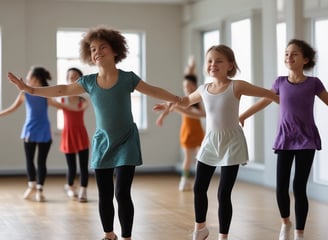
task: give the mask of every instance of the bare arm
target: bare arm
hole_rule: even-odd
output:
[[[161,127],[163,124],[164,120],[168,115],[170,112],[170,105],[165,103],[161,103],[163,104],[156,104],[157,108],[154,106],[154,109],[158,111],[161,109],[162,112],[161,113],[156,120],[156,125]]]
[[[25,84],[25,82],[21,79],[17,78],[13,73],[9,72],[8,74],[8,78],[19,90],[27,92],[33,95],[35,95],[45,97],[56,97],[61,96],[78,95],[84,93],[85,91],[77,82],[67,85],[60,85],[45,87],[31,87]]]
[[[279,97],[276,93],[271,90],[270,90],[260,87],[251,84],[245,81],[237,80],[236,84],[235,85],[235,94],[239,97],[242,95],[258,97],[263,97],[259,101],[249,108],[239,116],[239,122],[240,122],[242,126],[244,126],[244,122],[247,118],[251,116],[257,112],[263,109],[267,106],[273,101],[274,101],[279,104]]]
[[[328,92],[326,91],[322,91],[324,92],[321,92],[318,96],[322,101],[323,102],[327,105],[328,105]]]
[[[175,106],[173,110],[174,111],[181,114],[181,115],[185,115],[191,118],[198,119],[199,119],[206,116],[203,106],[200,103],[199,108],[191,107],[191,106],[187,108],[182,107],[178,106]]]
[[[86,99],[81,97],[79,104],[74,105],[70,104],[64,103],[59,102],[54,99],[50,98],[48,99],[48,103],[49,105],[58,109],[62,109],[79,112],[80,111],[85,111],[89,106],[89,101]]]
[[[239,116],[239,122],[240,122],[242,126],[244,126],[244,122],[247,118],[251,116],[257,112],[263,109],[271,103],[272,101],[268,99],[264,98],[262,98],[254,104]]]
[[[236,82],[234,86],[234,90],[236,97],[240,98],[241,95],[250,96],[267,98],[268,99],[272,102],[273,101],[279,104],[279,97],[276,93],[271,90],[266,89],[249,83],[245,81],[239,80],[235,80]]]
[[[141,80],[138,84],[136,88],[136,90],[146,95],[166,101],[173,102],[171,103],[176,103],[180,101],[181,99],[181,98],[171,93],[164,89],[148,84],[145,82]]]
[[[0,112],[0,116],[5,116],[15,111],[21,106],[24,101],[24,93],[22,92],[20,92],[15,100],[12,104],[12,105],[5,109],[1,111]]]
[[[201,102],[202,99],[200,94],[199,93],[197,89],[196,91],[195,91],[189,95],[182,98],[180,102],[176,105],[178,106],[186,108],[187,107],[191,106],[191,105],[196,103]]]
[[[185,115],[191,118],[198,119],[199,119],[206,116],[205,113],[204,109],[201,105],[199,109],[198,109],[191,107],[187,107],[187,108],[179,106],[172,106],[172,108],[174,109],[170,110],[171,104],[163,103],[159,104],[156,104],[153,109],[156,111],[162,111],[158,118],[157,117],[156,123],[158,126],[162,126],[165,118],[168,116],[171,111],[174,111],[182,115]]]
[[[54,99],[50,98],[46,99],[48,100],[48,103],[49,105],[58,109],[64,109],[72,111],[80,111],[80,110],[76,108],[69,105],[58,102]]]

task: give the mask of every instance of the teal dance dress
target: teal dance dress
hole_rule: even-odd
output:
[[[85,90],[90,95],[90,99],[95,113],[96,123],[96,129],[92,139],[91,164],[91,168],[97,169],[112,168],[126,165],[135,166],[142,164],[142,160],[139,133],[136,125],[134,122],[131,107],[131,94],[139,83],[140,79],[135,73],[119,70],[118,80],[114,86],[106,89],[100,87],[97,83],[97,78],[98,74],[87,75],[80,78],[78,82]]]

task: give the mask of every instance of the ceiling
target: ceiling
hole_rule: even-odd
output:
[[[162,4],[176,4],[180,5],[189,4],[202,1],[203,0],[69,0],[72,1],[85,1],[90,2],[88,1],[99,2],[106,2],[111,3],[109,2],[116,3],[143,3]]]

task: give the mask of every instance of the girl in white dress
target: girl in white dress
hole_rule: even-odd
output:
[[[208,75],[212,78],[212,82],[201,85],[199,88],[188,96],[184,97],[179,105],[186,107],[199,102],[203,99],[206,115],[206,133],[197,156],[197,166],[194,187],[194,199],[195,221],[193,240],[202,240],[207,239],[209,232],[206,226],[206,218],[208,207],[207,191],[212,177],[215,171],[216,167],[221,167],[220,183],[218,189],[218,197],[219,207],[218,211],[219,225],[219,240],[227,240],[232,216],[231,193],[235,182],[240,164],[245,165],[248,160],[248,153],[246,141],[241,127],[239,124],[239,102],[242,95],[261,97],[268,98],[278,103],[280,98],[271,91],[254,85],[242,80],[232,80],[238,70],[238,66],[235,59],[233,51],[228,47],[223,45],[212,46],[207,52],[205,65]],[[153,107],[157,111],[157,104]]]

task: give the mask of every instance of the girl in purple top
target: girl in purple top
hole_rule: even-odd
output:
[[[276,192],[277,201],[282,221],[282,226],[280,231],[279,240],[290,240],[292,225],[290,219],[289,181],[293,162],[295,158],[295,174],[293,182],[293,189],[295,201],[295,211],[296,225],[294,237],[295,240],[304,240],[304,231],[308,210],[308,202],[306,190],[306,186],[314,158],[315,150],[321,150],[321,141],[319,133],[314,121],[313,110],[315,96],[318,96],[324,103],[328,105],[328,93],[320,80],[316,77],[305,76],[303,71],[312,69],[315,64],[315,50],[307,43],[301,40],[293,39],[287,45],[284,62],[289,71],[288,76],[281,76],[276,79],[271,90],[280,96],[280,114],[279,125],[275,142],[273,148],[277,155]],[[272,102],[268,99],[261,99],[240,116],[240,122],[243,126],[245,119],[264,108]]]

